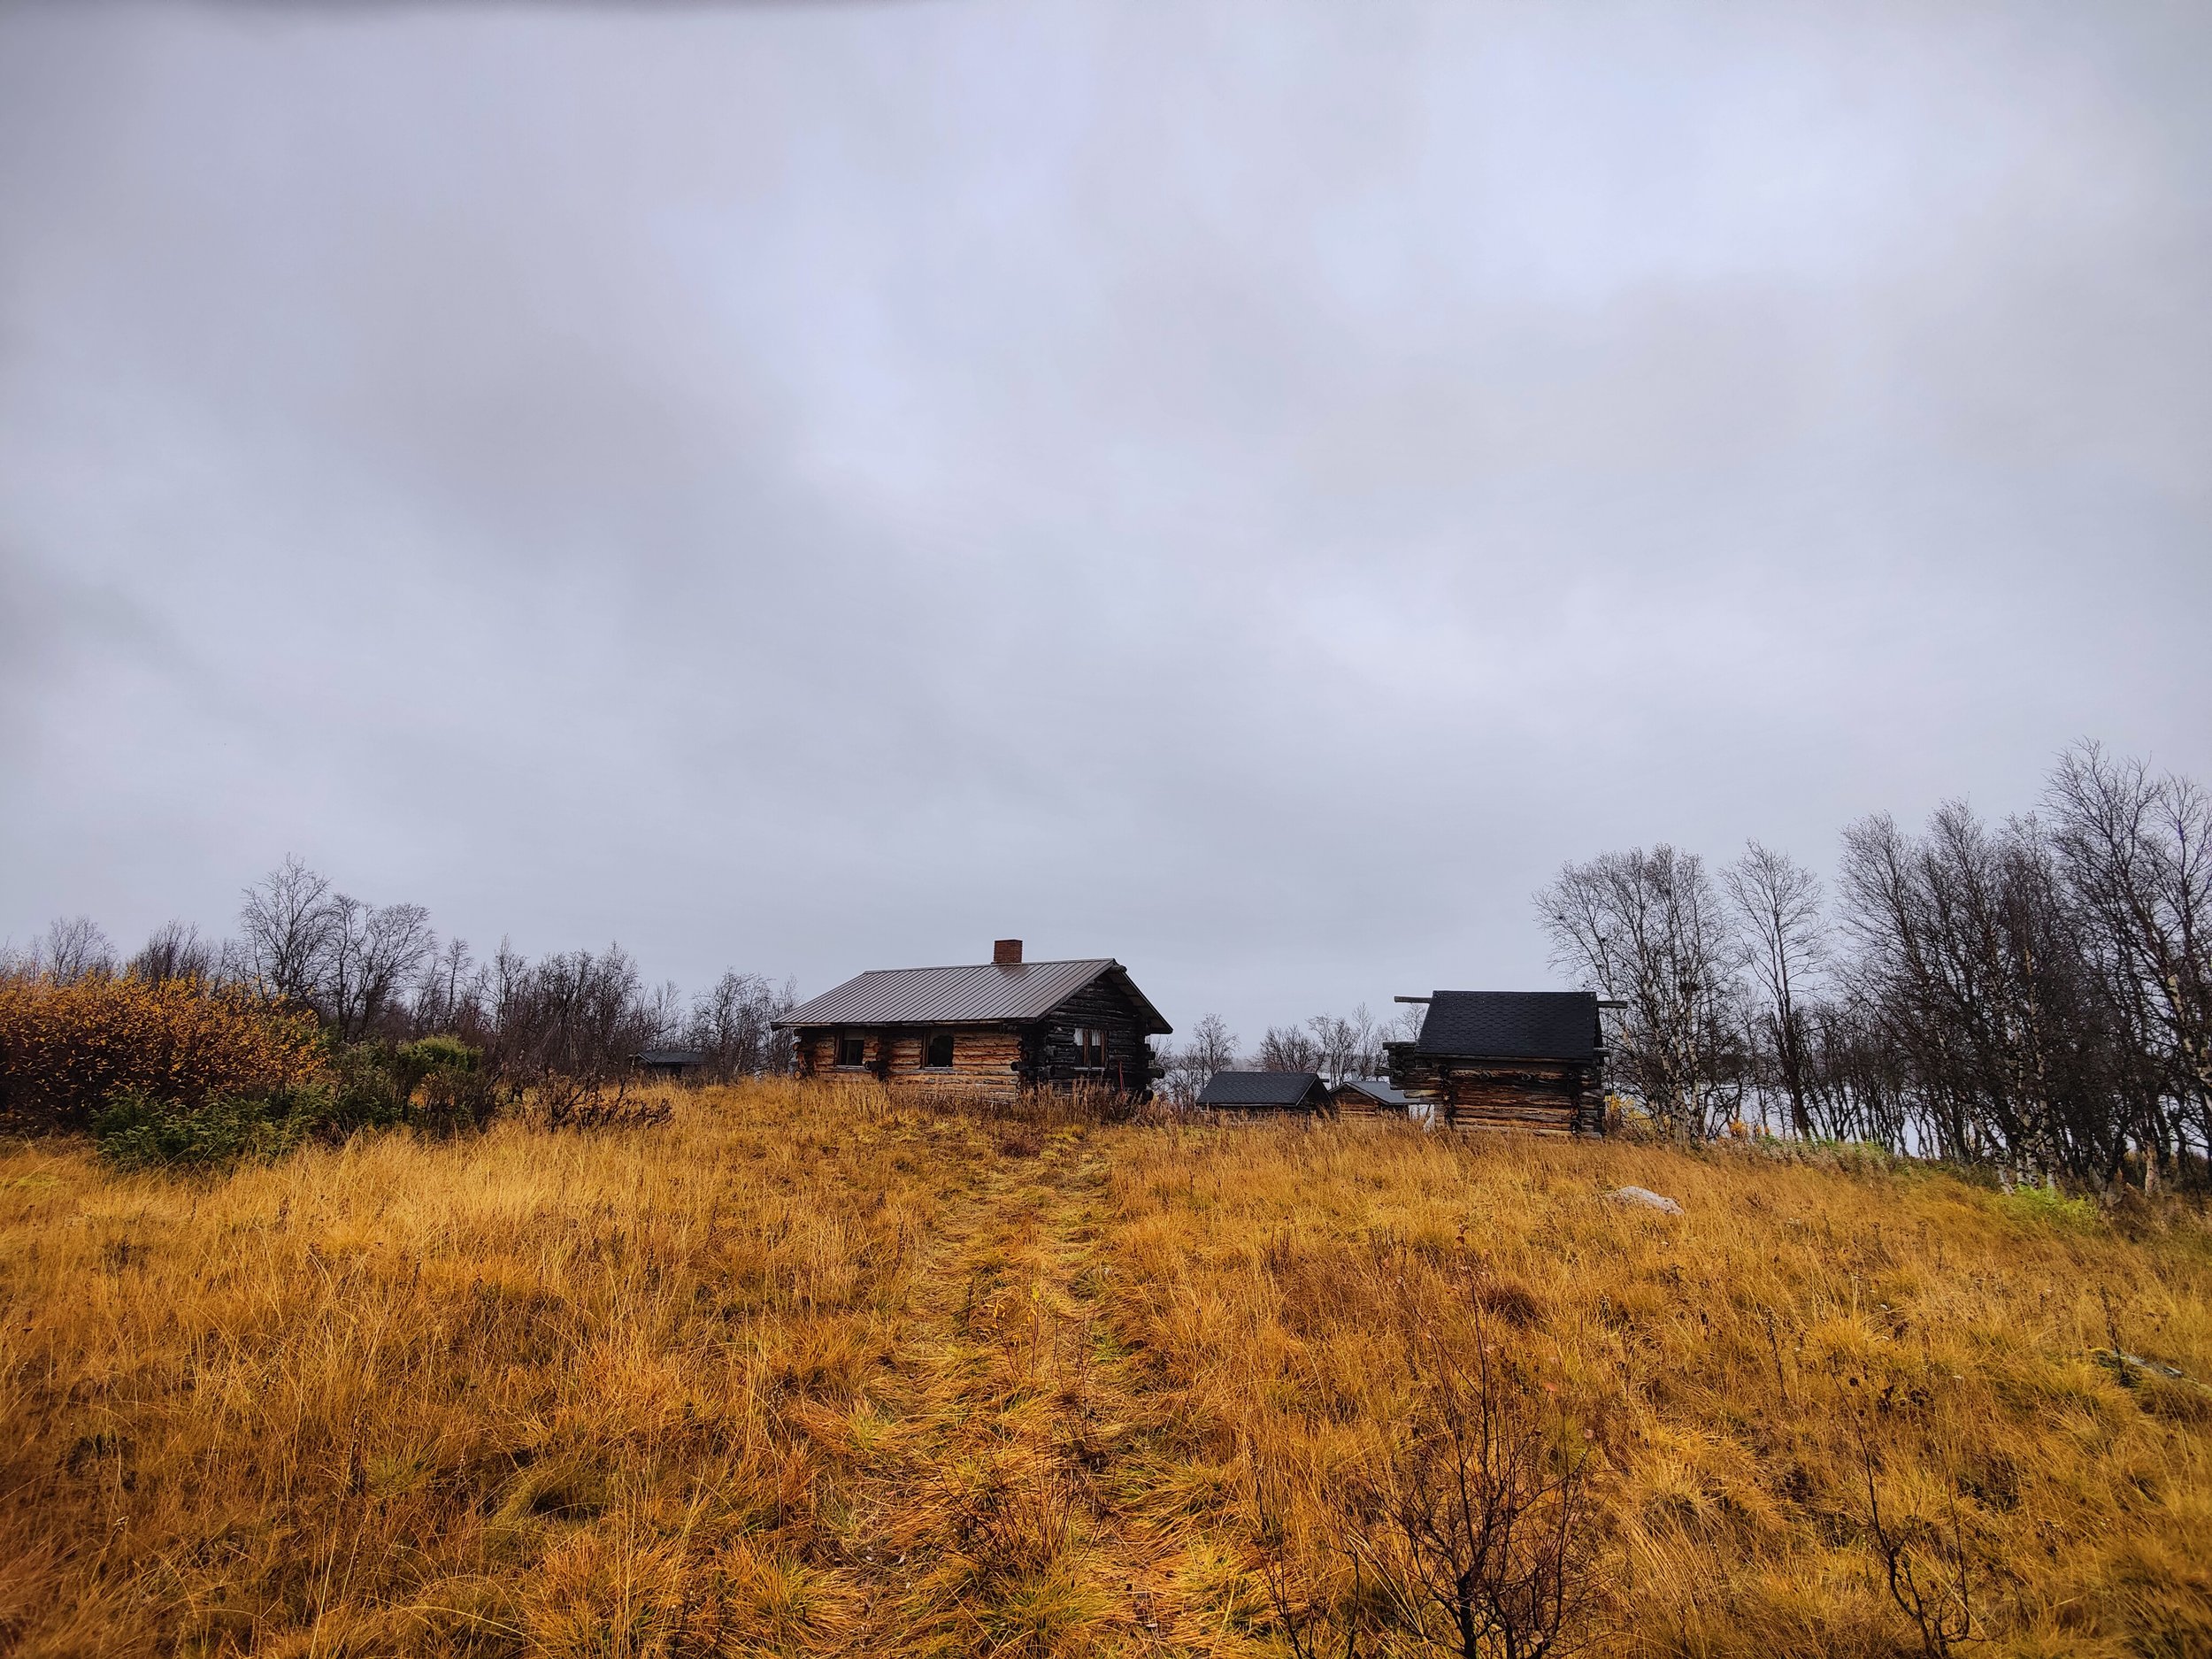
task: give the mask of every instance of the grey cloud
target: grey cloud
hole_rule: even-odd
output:
[[[2204,772],[2208,400],[2206,119],[2185,75],[2204,30],[2186,12],[1786,7],[1761,13],[935,4],[876,7],[31,8],[0,13],[0,619],[11,796],[0,934],[82,909],[123,936],[179,909],[218,925],[238,883],[295,849],[373,897],[418,897],[457,931],[543,948],[620,934],[655,972],[700,980],[728,960],[823,983],[853,967],[966,954],[995,932],[1122,955],[1179,1018],[1217,1005],[1245,1025],[1437,983],[1545,979],[1526,894],[1563,857],[1662,836],[1724,852],[1753,833],[1821,859],[1847,817],[1969,790],[1996,808],[2025,799],[2047,754],[2085,730]]]

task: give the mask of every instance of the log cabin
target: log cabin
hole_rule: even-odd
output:
[[[1196,1104],[1210,1108],[1234,1110],[1285,1110],[1326,1113],[1331,1108],[1330,1092],[1317,1073],[1308,1071],[1225,1071],[1215,1073],[1198,1094]]]
[[[695,1076],[703,1066],[706,1057],[703,1051],[683,1048],[657,1047],[643,1049],[631,1056],[631,1064],[651,1075],[672,1079],[680,1079]]]
[[[1343,1079],[1333,1092],[1333,1107],[1340,1115],[1348,1117],[1408,1117],[1410,1110],[1406,1094],[1385,1079],[1360,1078]]]
[[[1137,1098],[1147,1097],[1156,1074],[1148,1038],[1173,1029],[1112,958],[1025,963],[1021,940],[1000,940],[988,964],[865,972],[785,1013],[773,1025],[794,1033],[797,1071],[802,1077],[872,1076],[895,1089],[918,1089],[989,1103],[1008,1103],[1025,1089],[1094,1085]]]
[[[1441,992],[1396,1000],[1428,1005],[1417,1040],[1386,1044],[1391,1080],[1417,1109],[1425,1104],[1436,1120],[1461,1131],[1509,1130],[1552,1134],[1601,1133],[1604,1123],[1604,1043],[1598,997],[1585,992]]]

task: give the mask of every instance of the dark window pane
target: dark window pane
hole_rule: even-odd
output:
[[[840,1038],[838,1063],[841,1065],[856,1066],[864,1064],[864,1039],[858,1036],[845,1036]]]
[[[949,1068],[954,1064],[954,1038],[951,1033],[933,1033],[928,1037],[925,1064],[936,1068]]]

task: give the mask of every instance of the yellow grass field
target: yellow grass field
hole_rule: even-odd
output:
[[[1609,1143],[1462,1141],[1390,1125],[1094,1125],[895,1109],[876,1094],[778,1084],[679,1095],[666,1124],[587,1135],[510,1127],[443,1145],[388,1135],[203,1182],[106,1173],[74,1142],[13,1142],[0,1156],[0,1652],[24,1655],[1284,1654],[1279,1608],[1324,1632],[1358,1600],[1341,1546],[1348,1493],[1403,1439],[1427,1352],[1466,1354],[1482,1329],[1590,1476],[1594,1597],[1576,1630],[1589,1652],[1653,1655],[1916,1655],[1924,1650],[1869,1543],[1868,1490],[1937,1567],[1964,1560],[1979,1652],[2170,1656],[2212,1654],[2212,1230],[2187,1207],[2117,1214],[1977,1190],[1939,1175]],[[2096,1357],[2114,1334],[2187,1378],[2122,1371]],[[1678,1199],[1679,1218],[1604,1201],[1629,1182]],[[1425,1651],[1371,1632],[1361,1653]]]

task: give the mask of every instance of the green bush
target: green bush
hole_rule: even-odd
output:
[[[275,1158],[302,1143],[328,1110],[329,1091],[318,1085],[258,1094],[219,1096],[195,1105],[159,1099],[134,1089],[113,1095],[95,1118],[93,1133],[102,1158],[119,1168],[225,1167],[246,1160]]]
[[[478,1071],[481,1057],[480,1051],[452,1035],[434,1035],[399,1046],[394,1052],[396,1062],[410,1074],[411,1083],[419,1083],[433,1074],[470,1074]]]
[[[480,1069],[479,1051],[451,1037],[433,1037],[402,1045],[359,1044],[330,1053],[326,1079],[277,1090],[226,1094],[192,1104],[130,1088],[114,1094],[95,1118],[92,1130],[103,1158],[119,1168],[205,1168],[282,1156],[312,1136],[336,1141],[360,1131],[406,1126],[440,1136],[481,1126],[495,1114],[494,1080]]]
[[[362,1044],[342,1049],[333,1056],[331,1067],[334,1080],[324,1127],[339,1136],[358,1130],[396,1126],[407,1121],[411,1082],[396,1063],[393,1050],[380,1045]]]
[[[447,1135],[485,1127],[497,1113],[499,1080],[483,1064],[480,1051],[451,1036],[434,1036],[403,1046],[397,1053],[403,1063],[419,1070],[418,1085],[420,1099],[415,1109],[415,1125],[426,1134]]]

